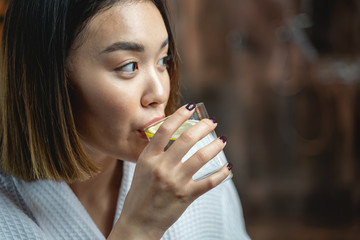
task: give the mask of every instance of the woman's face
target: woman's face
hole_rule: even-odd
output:
[[[89,23],[82,33],[79,41],[71,51],[68,61],[70,80],[73,88],[72,103],[75,122],[82,142],[90,158],[94,160],[106,157],[110,157],[135,162],[140,153],[148,142],[142,130],[148,124],[163,117],[170,90],[170,81],[166,66],[168,47],[168,36],[166,28],[160,13],[153,3],[149,1],[140,1],[135,3],[119,4],[97,15]]]

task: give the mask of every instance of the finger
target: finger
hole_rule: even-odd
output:
[[[225,165],[217,172],[208,177],[197,182],[193,181],[190,185],[193,190],[193,196],[198,197],[217,186],[221,183],[229,176],[232,165],[230,163],[226,165]]]
[[[148,147],[150,151],[161,152],[163,152],[165,148],[169,142],[171,137],[174,133],[193,113],[196,105],[194,103],[190,103],[186,105],[185,105],[180,108],[167,119],[160,127],[157,131],[152,139],[149,144]]]
[[[169,161],[170,164],[177,164],[189,151],[189,150],[193,148],[192,153],[199,149],[211,143],[214,138],[212,136],[208,136],[210,132],[214,130],[217,125],[216,123],[209,119],[204,119],[199,122],[181,134],[181,135],[170,147],[167,151],[168,156],[169,154],[169,159],[171,159],[174,161]],[[196,144],[196,147],[193,146]]]
[[[226,144],[226,139],[225,137],[221,137],[216,139],[209,144],[199,150],[186,161],[182,164],[180,166],[183,177],[185,179],[191,178],[197,171],[212,159],[219,153],[222,151]]]

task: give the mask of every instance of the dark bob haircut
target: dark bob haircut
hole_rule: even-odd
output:
[[[0,83],[1,98],[0,102],[1,120],[0,128],[1,134],[1,150],[0,167],[2,171],[27,181],[42,179],[61,180],[69,182],[85,179],[97,173],[98,169],[87,156],[80,142],[73,118],[70,95],[71,88],[66,69],[66,64],[70,50],[82,31],[93,17],[117,4],[124,2],[151,1],[159,10],[163,18],[169,37],[169,53],[172,57],[168,69],[171,81],[170,97],[166,109],[166,114],[172,113],[177,106],[179,99],[179,83],[178,56],[168,18],[166,6],[164,0],[18,0],[11,0],[5,19],[2,42],[2,65]]]

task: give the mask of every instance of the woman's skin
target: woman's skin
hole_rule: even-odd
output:
[[[70,186],[93,220],[103,234],[110,239],[147,239],[159,239],[163,234],[181,215],[194,199],[220,183],[230,173],[226,167],[205,180],[195,182],[190,178],[199,168],[224,148],[225,144],[219,138],[201,150],[182,165],[181,159],[192,146],[216,127],[216,123],[208,119],[203,120],[187,131],[164,153],[164,149],[173,132],[193,113],[193,109],[183,106],[164,123],[150,143],[143,134],[143,127],[163,117],[170,90],[170,81],[166,66],[168,47],[168,35],[162,18],[156,7],[149,1],[140,1],[133,3],[122,3],[96,15],[89,23],[72,49],[68,61],[70,81],[73,87],[72,99],[75,122],[87,154],[102,169],[99,174],[86,181],[73,183]],[[113,224],[119,188],[121,183],[122,163],[119,159],[137,163],[133,181],[119,220],[113,228]]]

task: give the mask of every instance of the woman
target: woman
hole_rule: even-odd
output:
[[[195,182],[190,178],[199,168],[225,147],[225,138],[218,139],[195,154],[182,165],[181,158],[195,143],[216,127],[216,121],[208,119],[203,120],[183,134],[168,150],[164,149],[172,133],[194,112],[194,104],[188,104],[174,112],[179,94],[177,53],[163,2],[159,0],[45,0],[39,1],[15,0],[10,3],[5,22],[3,37],[3,63],[1,87],[1,137],[0,214],[0,237],[7,239],[216,239],[247,239],[243,226],[241,208],[232,182],[228,181],[217,187],[228,175],[232,165],[226,166],[205,180]],[[171,113],[174,113],[161,127],[150,143],[144,137],[143,127]]]

